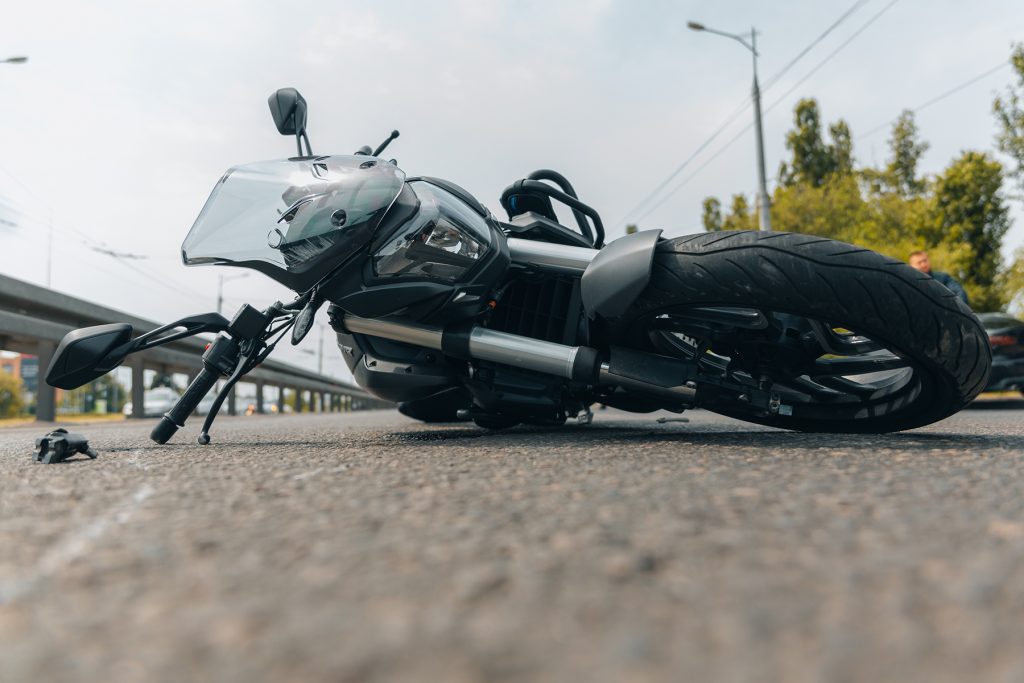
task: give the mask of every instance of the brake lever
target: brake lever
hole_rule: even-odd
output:
[[[205,418],[197,442],[202,445],[208,445],[211,440],[209,433],[211,427],[229,393],[243,376],[259,364],[271,353],[279,338],[269,345],[263,343],[276,332],[281,332],[294,323],[296,316],[282,327],[271,330],[272,324],[282,312],[286,312],[287,306],[276,302],[263,313],[265,317],[265,323],[259,334],[243,341],[243,345],[234,369],[216,396]]]

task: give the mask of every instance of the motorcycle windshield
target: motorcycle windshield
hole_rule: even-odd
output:
[[[292,288],[302,279],[299,274],[323,273],[368,242],[381,219],[401,192],[405,178],[404,173],[390,162],[368,156],[327,156],[250,163],[232,168],[219,181],[182,245],[182,258],[186,265],[221,263],[252,266]]]

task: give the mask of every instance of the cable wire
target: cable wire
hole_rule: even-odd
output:
[[[887,5],[874,15],[856,31],[852,34],[841,44],[801,78],[771,105],[765,109],[765,113],[770,112],[774,108],[832,59],[862,33],[897,3],[900,0],[891,0]]]
[[[1003,61],[997,65],[967,80],[937,96],[915,107],[909,109],[910,112],[916,113],[964,89],[1009,66],[1009,62]],[[882,130],[892,125],[893,119],[872,128],[861,135],[855,136],[859,139],[863,139],[873,135]]]
[[[826,64],[900,0],[891,0],[887,5],[874,15],[834,50],[816,65],[782,96],[763,111],[765,115],[778,106],[792,92]],[[732,138],[716,150],[711,157],[692,174],[686,178],[654,205],[636,219],[637,223],[662,205],[672,196],[692,180],[705,168],[753,127],[753,123],[749,123]]]
[[[663,181],[640,202],[625,214],[618,224],[623,224],[632,216],[654,198],[721,134],[746,111],[751,107],[750,99],[745,99],[743,103],[699,146]],[[827,36],[859,9],[870,0],[856,0],[844,13],[783,67],[766,80],[761,92],[765,92],[771,87]],[[650,213],[649,211],[639,217],[638,221]]]

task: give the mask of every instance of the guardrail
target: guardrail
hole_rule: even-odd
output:
[[[42,377],[59,342],[68,331],[81,327],[116,322],[130,323],[139,334],[160,327],[157,323],[10,277],[0,275],[0,349],[38,356],[39,375],[36,415],[37,420],[52,421],[56,418],[56,391],[46,384]],[[256,384],[256,412],[265,412],[264,387],[278,386],[278,409],[283,409],[284,389],[296,391],[298,411],[303,409],[302,393],[310,392],[310,404],[319,403],[322,410],[351,410],[387,407],[391,404],[373,397],[354,385],[277,361],[268,360],[246,375],[245,381]],[[144,417],[144,373],[147,368],[167,374],[180,372],[193,378],[202,368],[201,356],[207,341],[195,338],[188,338],[132,355],[125,364],[132,370],[131,398],[133,410],[131,417]],[[233,395],[226,403],[230,414],[235,412],[235,401]]]

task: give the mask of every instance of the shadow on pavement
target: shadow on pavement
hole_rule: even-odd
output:
[[[559,446],[565,441],[579,442],[592,441],[596,444],[611,444],[624,441],[663,442],[774,449],[830,449],[875,451],[884,450],[914,451],[955,450],[965,455],[975,455],[979,452],[995,449],[1024,451],[1024,436],[1008,435],[944,434],[913,432],[886,434],[829,434],[792,432],[777,430],[737,429],[731,425],[688,425],[667,429],[660,425],[621,425],[592,425],[585,427],[519,427],[498,431],[490,431],[461,427],[439,428],[427,431],[393,432],[388,437],[399,443],[441,444],[464,439],[488,438],[507,442],[511,445],[540,436],[549,437],[551,446]]]

